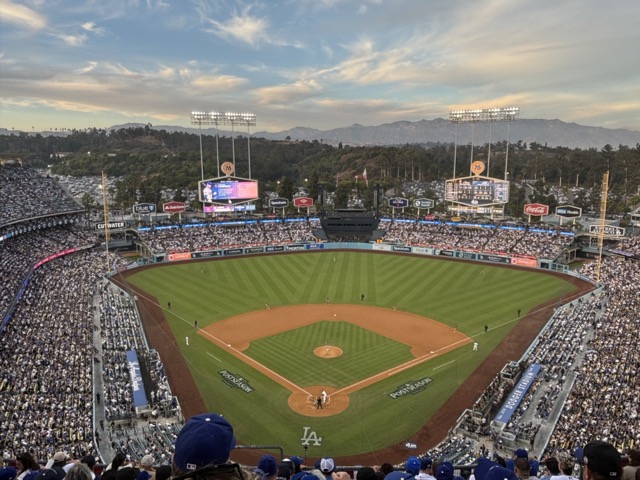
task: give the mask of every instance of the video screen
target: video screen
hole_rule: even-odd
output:
[[[509,182],[500,180],[474,177],[449,180],[445,182],[445,200],[471,206],[478,206],[494,204],[507,203],[509,199]]]
[[[200,201],[207,203],[219,203],[231,201],[250,200],[258,198],[258,181],[209,181],[205,180],[200,182]]]

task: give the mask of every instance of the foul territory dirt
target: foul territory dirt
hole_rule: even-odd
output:
[[[280,312],[284,309],[299,309],[296,322],[300,325],[315,322],[314,315],[321,315],[323,320],[335,318],[356,323],[367,320],[365,327],[386,336],[411,345],[415,361],[424,361],[444,351],[453,344],[457,346],[470,341],[466,336],[434,321],[392,310],[354,305],[315,305],[307,310],[305,306],[276,308],[250,313],[216,323],[201,333],[250,364],[250,359],[242,353],[252,340],[296,327],[282,324],[283,316]],[[445,438],[456,420],[465,409],[471,407],[495,376],[507,362],[519,359],[552,314],[555,307],[579,297],[594,287],[574,277],[563,277],[579,289],[575,293],[537,307],[519,323],[437,412],[415,435],[401,443],[376,451],[336,458],[340,465],[373,465],[385,462],[398,463],[406,460],[408,455],[416,453],[407,451],[405,442],[414,442],[422,452],[435,446]],[[150,346],[159,350],[174,393],[178,396],[185,418],[205,412],[206,408],[170,328],[157,301],[127,283],[126,277],[133,272],[123,272],[112,279],[122,287],[138,296],[141,315]],[[348,406],[348,394],[366,385],[359,383],[337,392],[320,385],[297,386],[280,379],[281,383],[292,392],[289,402],[291,408],[307,415],[335,415]],[[397,328],[398,321],[413,322],[417,319],[425,323],[423,327],[435,341],[439,336],[444,339],[440,343],[416,345],[414,338],[420,338],[412,328]],[[324,388],[331,397],[326,410],[316,411],[308,401],[308,394],[318,395]],[[234,460],[254,465],[259,455],[249,450],[234,451]],[[318,345],[316,354],[322,356],[323,352],[334,355],[340,353],[326,351],[327,345]],[[371,318],[373,311],[379,311],[378,320]],[[278,316],[278,322],[266,321],[271,316]],[[433,328],[443,329],[438,335],[434,334]],[[403,332],[410,332],[411,338],[402,337]],[[238,329],[232,336],[227,328]],[[337,310],[332,312],[321,311],[322,308]],[[377,378],[373,377],[364,382],[375,382]],[[253,362],[256,368],[267,369]],[[327,318],[327,313],[339,315]],[[222,332],[224,322],[229,322]],[[555,276],[554,272],[544,272]],[[278,330],[269,325],[277,325]],[[263,371],[273,376],[273,372]]]

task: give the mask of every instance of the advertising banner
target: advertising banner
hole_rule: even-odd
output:
[[[177,252],[175,253],[169,253],[167,256],[168,260],[170,261],[187,260],[192,258],[192,254],[189,252]]]
[[[130,379],[133,397],[133,402],[136,409],[141,409],[149,406],[145,391],[137,354],[135,350],[130,350],[126,352],[129,369]]]
[[[477,259],[479,260],[488,261],[496,263],[510,263],[510,257],[505,257],[496,255],[484,254],[478,254]]]
[[[524,266],[529,267],[537,267],[537,260],[534,258],[528,257],[530,258],[524,257],[512,257],[510,262],[514,265]]]
[[[526,393],[534,381],[541,368],[539,364],[531,364],[520,379],[496,416],[494,420],[504,423],[508,423],[519,404],[520,404]]]

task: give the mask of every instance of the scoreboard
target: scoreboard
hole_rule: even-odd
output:
[[[446,180],[445,185],[445,201],[448,201],[469,206],[484,206],[496,204],[503,204],[509,202],[509,182],[507,181],[488,177],[476,176],[469,176]]]
[[[227,205],[244,203],[258,199],[258,181],[227,176],[218,178],[205,180],[199,182],[199,200],[204,203],[210,204]]]

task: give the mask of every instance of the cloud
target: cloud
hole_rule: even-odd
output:
[[[261,42],[272,43],[266,32],[269,25],[267,20],[250,15],[251,6],[247,6],[241,13],[233,13],[230,18],[225,22],[220,21],[209,18],[207,20],[213,28],[206,30],[227,41],[238,40],[251,46],[255,46]]]
[[[47,23],[45,17],[31,9],[23,5],[18,5],[8,0],[2,0],[0,3],[1,12],[0,21],[13,24],[35,30],[38,30],[46,27]]]
[[[68,45],[73,46],[78,46],[82,45],[86,42],[88,37],[84,34],[77,35],[65,34],[55,34],[55,33],[51,35],[61,40]]]
[[[75,73],[81,74],[85,74],[95,70],[96,66],[97,66],[97,62],[94,61],[90,61],[87,66],[79,69],[75,69]]]
[[[96,22],[90,21],[92,22],[86,22],[80,26],[86,31],[94,33],[98,35],[103,35],[107,32],[104,28],[96,26]]]
[[[321,86],[317,81],[309,79],[310,80],[302,80],[285,85],[280,85],[260,88],[254,91],[253,94],[259,104],[267,105],[291,103],[296,103],[308,98],[319,95],[323,90]]]
[[[198,89],[212,91],[228,91],[235,90],[248,83],[247,79],[231,75],[199,75],[193,79],[190,83],[192,86]]]

